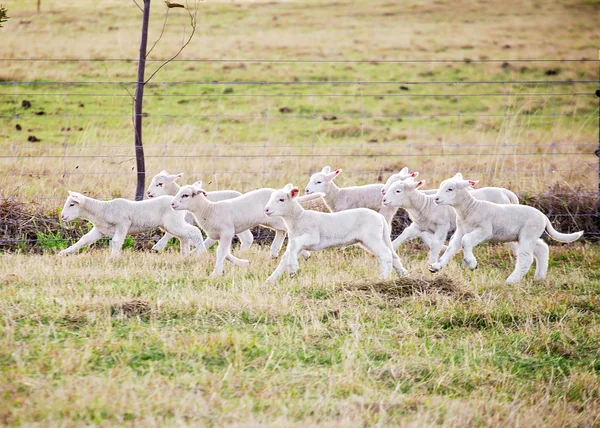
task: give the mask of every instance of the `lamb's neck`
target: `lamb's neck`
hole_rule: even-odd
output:
[[[206,200],[196,202],[194,206],[190,207],[190,211],[195,215],[197,219],[201,219],[208,218],[213,214],[215,204],[209,200],[205,199]]]
[[[426,195],[419,191],[413,191],[409,193],[409,197],[408,199],[409,203],[405,208],[411,215],[415,216],[423,216],[432,201],[429,200]]]
[[[327,190],[326,194],[323,198],[326,204],[331,210],[331,211],[335,211],[336,205],[341,195],[341,189],[332,181],[329,186]]]
[[[294,199],[289,205],[286,212],[282,217],[287,224],[294,224],[300,221],[304,214],[306,210]]]
[[[102,201],[89,197],[85,197],[83,204],[80,204],[80,217],[89,221],[95,224],[102,221],[104,217],[104,214],[110,203],[110,201]]]
[[[167,193],[167,195],[174,196],[177,194],[180,188],[180,187],[177,183],[173,182],[168,186]]]
[[[456,200],[452,206],[456,212],[457,218],[465,219],[478,210],[478,202],[470,193],[467,189],[461,189],[457,191]]]

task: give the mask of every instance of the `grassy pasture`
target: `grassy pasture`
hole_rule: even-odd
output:
[[[428,290],[368,282],[378,272],[374,258],[355,248],[320,252],[301,264],[301,274],[274,287],[263,283],[277,263],[256,245],[244,256],[252,262],[248,270],[227,266],[223,279],[208,280],[215,254],[184,260],[172,248],[160,255],[126,249],[122,261],[108,261],[105,243],[68,259],[56,259],[53,236],[40,235],[48,243],[45,255],[1,254],[0,260],[0,425],[299,425],[596,426],[600,412],[600,248],[586,243],[552,246],[548,281],[532,282],[532,273],[518,286],[503,285],[515,262],[504,247],[482,246],[475,252],[481,267],[473,272],[461,268],[459,257],[437,278],[427,273],[424,249],[415,243],[399,252],[416,285],[435,279]],[[538,192],[558,183],[593,192],[597,187],[598,100],[592,95],[598,84],[561,82],[599,79],[597,62],[522,62],[518,59],[596,59],[599,3],[587,0],[514,2],[422,0],[396,2],[375,0],[347,2],[202,2],[197,34],[181,59],[214,58],[235,61],[170,63],[146,88],[144,140],[149,174],[162,169],[185,172],[189,181],[204,179],[210,190],[231,187],[244,191],[264,185],[305,184],[309,173],[327,164],[343,168],[340,185],[376,182],[405,165],[418,170],[432,184],[459,169],[488,185],[507,185],[519,192]],[[11,18],[0,31],[0,196],[38,204],[51,212],[61,206],[68,188],[99,197],[134,196],[131,103],[136,64],[110,58],[136,58],[141,16],[133,1],[42,1],[42,13],[35,14],[35,1],[5,1]],[[174,9],[151,59],[166,58],[180,46],[186,17]],[[457,59],[462,61],[433,63],[251,62],[252,58],[277,60]],[[164,4],[154,1],[150,40],[162,31]],[[66,59],[54,62],[10,60],[48,57]],[[330,82],[388,82],[397,84],[334,84]],[[242,82],[297,82],[293,84],[246,84]],[[68,61],[83,58],[105,59],[93,62]]]

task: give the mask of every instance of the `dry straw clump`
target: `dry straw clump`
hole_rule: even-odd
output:
[[[344,289],[352,291],[362,291],[380,294],[388,298],[399,298],[428,293],[436,293],[461,298],[469,298],[473,297],[473,293],[466,290],[450,277],[445,275],[430,278],[416,277],[402,277],[386,281],[376,281],[348,282],[343,284]]]

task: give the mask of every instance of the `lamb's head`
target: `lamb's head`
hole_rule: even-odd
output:
[[[416,181],[411,178],[406,180],[398,181],[391,184],[383,199],[383,205],[397,207],[406,207],[409,203],[410,194],[415,191],[420,187],[425,184],[425,180]]]
[[[343,169],[337,169],[333,172],[329,166],[325,166],[321,172],[313,174],[310,179],[310,180],[305,189],[305,194],[309,195],[313,193],[320,192],[327,194],[330,186],[335,177],[341,173]]]
[[[163,170],[152,178],[152,180],[147,190],[146,195],[150,198],[156,197],[164,195],[172,195],[176,193],[177,189],[173,185],[177,179],[183,176],[183,173],[175,174],[170,174]]]
[[[206,191],[202,189],[202,181],[199,181],[191,185],[182,186],[174,197],[171,203],[171,207],[175,210],[190,210],[193,205],[207,201],[207,195]]]
[[[297,197],[299,193],[299,189],[289,182],[283,189],[276,190],[272,193],[268,202],[264,210],[266,216],[282,216],[288,213],[291,201]]]
[[[466,192],[470,187],[475,185],[478,181],[462,179],[462,174],[458,173],[453,177],[445,180],[440,183],[440,186],[434,200],[437,205],[453,205],[456,203],[457,199],[462,192]]]
[[[403,181],[408,179],[412,177],[412,178],[416,178],[420,172],[410,172],[408,167],[404,167],[400,172],[392,175],[388,178],[386,182],[381,191],[382,195],[386,195],[386,193],[389,189],[392,184],[399,181]]]
[[[82,194],[75,192],[69,191],[69,196],[66,201],[61,212],[61,216],[62,220],[66,222],[71,221],[79,217],[80,209],[81,206],[84,202],[85,198]]]

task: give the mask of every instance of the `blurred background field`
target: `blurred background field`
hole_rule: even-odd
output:
[[[235,188],[243,192],[262,186],[279,187],[290,181],[303,187],[310,174],[326,165],[346,170],[338,182],[340,186],[378,182],[405,165],[420,171],[432,186],[458,170],[486,185],[504,185],[520,193],[546,191],[556,183],[593,194],[597,189],[598,99],[595,95],[599,70],[596,42],[600,33],[594,21],[597,2],[390,2],[382,1],[334,3],[332,2],[204,2],[200,4],[197,33],[178,59],[164,67],[147,86],[144,107],[144,143],[149,177],[162,169],[186,173],[186,181],[204,180],[210,189]],[[59,208],[69,188],[102,198],[135,196],[135,165],[131,113],[137,62],[121,60],[137,58],[141,13],[133,2],[82,3],[42,1],[41,13],[35,13],[35,1],[7,3],[12,17],[4,30],[0,79],[0,187],[4,198],[42,203],[46,208]],[[188,14],[172,8],[162,38],[151,53],[147,76],[178,49],[190,29]],[[156,1],[151,10],[150,46],[161,32],[166,7]],[[16,58],[63,59],[50,61],[20,60]]]

